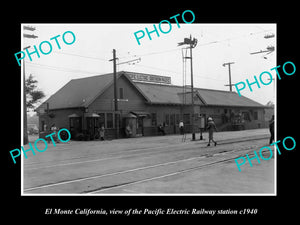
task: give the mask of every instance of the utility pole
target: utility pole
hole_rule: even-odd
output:
[[[194,101],[194,96],[193,79],[193,71],[192,54],[192,50],[193,46],[192,41],[190,43],[190,55],[191,71],[191,90],[192,94],[191,95],[192,111],[192,139],[194,142],[195,138],[194,123],[195,116]],[[193,40],[192,39],[191,34],[190,36],[190,40]]]
[[[114,84],[114,104],[115,118],[116,134],[116,138],[119,138],[119,117],[117,116],[118,112],[118,97],[117,92],[118,94],[117,83],[117,78],[116,65],[117,67],[116,59],[117,61],[116,55],[116,51],[117,50],[113,49],[113,59],[109,60],[109,61],[113,61],[113,68]]]
[[[23,61],[23,145],[27,144],[28,142],[27,124],[27,110],[26,99],[25,82],[26,81],[25,76],[25,58]],[[26,38],[37,38],[38,36],[26,34],[23,34],[23,37]],[[26,30],[34,31],[35,29],[34,27],[24,26],[23,25],[23,29]],[[31,46],[28,46],[23,49],[23,50],[30,47]]]
[[[185,57],[188,58],[189,58],[191,63],[191,95],[192,113],[192,118],[191,122],[192,130],[192,138],[193,142],[195,140],[194,121],[195,117],[194,102],[194,96],[193,79],[193,72],[192,55],[192,48],[196,47],[197,43],[197,39],[194,38],[192,41],[192,37],[190,34],[190,38],[184,38],[184,42],[182,42],[178,43],[178,47],[179,46],[186,44],[189,45],[190,51],[190,57]]]
[[[225,86],[229,86],[230,90],[231,93],[232,91],[232,86],[235,85],[231,83],[231,69],[230,65],[235,63],[233,62],[227,62],[229,63],[224,63],[223,66],[224,68],[227,64],[228,65],[229,73],[229,85],[225,85]]]
[[[120,116],[118,106],[118,100],[119,102],[118,96],[118,92],[117,77],[117,73],[116,69],[117,65],[119,65],[127,63],[137,63],[141,61],[141,58],[130,60],[125,62],[117,63],[118,58],[116,56],[116,51],[117,50],[113,49],[113,59],[108,60],[111,61],[113,61],[113,67],[114,85],[114,100],[113,98],[114,104],[115,120],[116,132],[115,134],[116,138],[119,138],[119,126]]]
[[[23,145],[27,144],[28,142],[27,124],[27,111],[26,98],[26,94],[25,87],[26,89],[25,80],[26,82],[25,75],[25,60],[23,60]]]

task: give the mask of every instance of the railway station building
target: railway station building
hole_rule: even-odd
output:
[[[84,140],[91,140],[99,137],[99,128],[103,126],[105,130],[105,138],[109,139],[129,137],[160,135],[158,126],[162,125],[166,134],[180,134],[178,124],[182,119],[187,133],[192,131],[191,123],[193,119],[195,132],[205,129],[208,116],[213,118],[219,131],[225,130],[250,129],[269,127],[265,117],[265,111],[267,107],[244,96],[240,96],[235,92],[199,88],[195,87],[193,95],[194,101],[194,114],[192,108],[191,100],[192,94],[190,88],[185,88],[171,84],[171,77],[162,76],[132,72],[120,71],[117,75],[117,101],[118,111],[115,110],[114,91],[114,77],[112,73],[71,80],[39,106],[36,110],[39,117],[39,129],[40,137],[47,135],[51,127],[66,128],[70,131],[73,139]]]

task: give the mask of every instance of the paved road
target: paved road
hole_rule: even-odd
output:
[[[259,164],[253,160],[253,168],[248,163],[243,166],[240,173],[237,168],[234,159],[259,149],[267,145],[269,136],[267,128],[254,130],[216,133],[214,138],[219,141],[216,147],[206,147],[207,141],[191,141],[189,134],[183,143],[180,135],[134,138],[100,142],[100,141],[60,143],[55,147],[50,145],[45,152],[37,152],[35,156],[28,154],[28,159],[23,159],[24,166],[23,175],[23,186],[24,194],[149,194],[256,194],[261,193],[270,194],[274,193],[274,160],[263,161]]]

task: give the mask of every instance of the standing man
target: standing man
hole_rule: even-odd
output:
[[[51,127],[50,130],[56,134],[53,135],[53,139],[57,142],[55,143],[59,143],[57,135],[57,130],[59,129],[55,126],[55,122]],[[48,144],[50,141],[50,139],[48,139]]]
[[[161,134],[162,132],[162,135],[165,135],[164,126],[163,126],[160,124],[159,123],[158,130]]]
[[[103,123],[99,129],[98,127],[99,131],[99,136],[101,141],[103,141],[105,136],[105,129]]]
[[[272,117],[270,121],[269,122],[269,128],[271,135],[270,139],[270,143],[269,144],[273,143],[274,139],[274,115],[272,115]]]
[[[213,134],[214,130],[217,131],[217,130],[216,126],[212,118],[210,117],[209,116],[208,121],[207,129],[209,133],[209,142],[207,146],[210,146],[210,141],[214,142],[215,147],[217,144],[217,142],[213,140]]]
[[[129,124],[130,123],[128,123],[125,129],[126,137],[128,137],[128,138],[132,136],[132,133],[131,128]]]
[[[179,128],[181,136],[182,135],[184,134],[184,124],[182,120],[179,122]]]

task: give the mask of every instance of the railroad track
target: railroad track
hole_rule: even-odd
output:
[[[106,154],[104,158],[103,157],[94,159],[95,157],[99,157],[99,153],[96,153],[82,156],[74,157],[62,160],[48,161],[33,163],[28,163],[24,164],[26,170],[30,170],[47,168],[66,165],[78,164],[97,161],[101,161],[114,159],[131,156],[134,156],[134,154],[140,154],[140,152],[144,152],[144,154],[148,154],[155,153],[159,149],[163,149],[167,147],[171,148],[171,147],[180,145],[181,146],[185,146],[189,144],[187,143],[199,145],[200,148],[206,146],[207,143],[205,142],[199,144],[199,139],[198,141],[172,144],[168,144],[154,147],[136,148],[133,148],[129,150],[123,151],[119,151],[111,153]],[[265,139],[269,138],[269,135],[261,135],[259,136],[254,136],[242,138],[236,138],[218,141],[218,145],[226,145],[236,143]],[[89,159],[87,158],[91,158],[91,160],[82,161],[76,162],[72,162],[68,163],[69,161],[74,160]],[[51,165],[44,165],[45,164],[53,162],[58,163]],[[166,149],[165,151],[170,151],[170,149]],[[37,165],[41,165],[43,166],[35,166]],[[163,150],[160,152],[164,152]],[[72,149],[72,147],[69,148]],[[124,155],[127,154],[127,156]]]
[[[184,158],[176,160],[164,162],[128,169],[90,176],[51,183],[36,186],[24,189],[24,194],[37,193],[57,193],[57,188],[60,189],[59,193],[67,193],[76,186],[77,187],[74,193],[85,194],[97,194],[114,189],[150,181],[157,180],[206,168],[213,166],[220,166],[237,158],[258,149],[263,146],[252,145],[246,148],[224,151],[213,151],[208,154],[204,154],[197,156]],[[156,148],[162,148],[171,147],[168,145],[145,149],[135,149],[134,152],[126,151],[126,153],[132,153],[119,156],[113,156],[102,159],[94,159],[97,160],[113,160],[132,156],[152,154],[155,152],[160,154],[169,152],[174,153],[182,151],[186,152],[187,150],[194,151],[200,146],[191,142],[184,148],[176,149],[176,152],[173,148],[164,149],[158,152]],[[260,136],[241,139],[232,139],[220,141],[218,142],[220,146],[255,140],[256,141],[265,139],[269,136]],[[83,162],[73,162],[76,163],[88,163],[92,160],[87,160]],[[57,164],[52,166],[55,167],[60,166]],[[43,167],[44,168],[48,168],[51,166]],[[117,151],[114,155],[119,153]]]
[[[156,176],[139,180],[132,181],[109,186],[105,186],[92,190],[81,192],[84,194],[94,194],[103,192],[108,191],[112,189],[124,187],[132,185],[146,182],[165,178],[182,174],[211,167],[212,166],[221,166],[226,163],[234,161],[237,157],[245,156],[246,153],[250,157],[254,156],[253,150],[256,150],[264,146],[257,147],[259,146],[254,146],[251,148],[247,148],[247,152],[243,151],[243,153],[233,156],[235,157],[230,157],[221,159],[211,162],[181,170],[159,176]],[[269,151],[267,150],[261,151],[262,155],[266,152],[268,155]],[[206,155],[204,157],[211,157],[214,155]],[[220,153],[215,153],[218,154],[223,154],[224,152]]]

